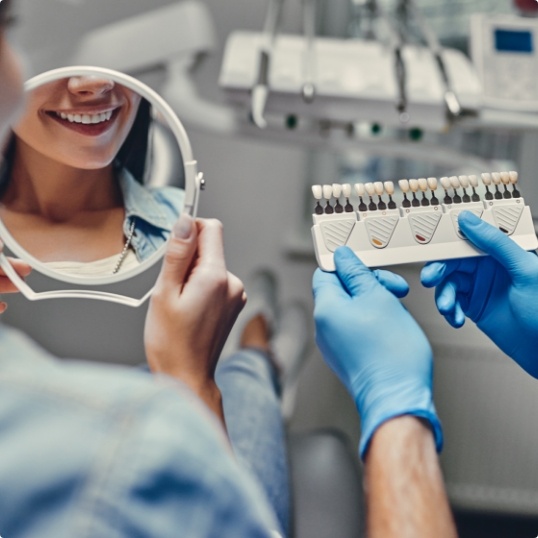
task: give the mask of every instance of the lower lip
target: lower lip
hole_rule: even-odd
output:
[[[118,116],[120,108],[116,108],[113,112],[110,120],[104,121],[97,124],[86,124],[68,121],[63,119],[53,112],[47,113],[47,115],[63,126],[71,130],[84,135],[96,137],[108,131],[113,125]]]

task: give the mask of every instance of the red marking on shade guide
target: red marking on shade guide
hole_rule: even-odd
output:
[[[416,239],[420,242],[425,242],[426,240],[425,238],[417,234],[416,237]]]

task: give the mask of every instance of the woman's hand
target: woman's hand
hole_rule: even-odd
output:
[[[15,293],[19,291],[17,287],[12,283],[0,267],[0,294]],[[8,257],[9,261],[17,273],[23,278],[29,275],[31,271],[31,266],[28,264],[18,259]],[[7,303],[0,301],[0,315],[7,309]],[[0,241],[0,253],[3,249],[3,245]]]
[[[214,380],[214,373],[220,353],[231,329],[246,300],[243,284],[237,277],[227,271],[223,251],[222,224],[216,220],[199,219],[195,221],[187,215],[182,215],[175,227],[173,235],[168,244],[161,271],[151,298],[146,320],[144,337],[147,360],[152,371],[170,375],[186,383],[222,418],[220,394]]]

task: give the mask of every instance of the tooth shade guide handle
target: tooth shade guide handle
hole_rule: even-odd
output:
[[[335,200],[335,204],[334,208],[335,212],[339,214],[344,212],[344,208],[341,204],[339,200],[340,197],[342,193],[342,185],[338,183],[334,183],[333,182],[332,187],[333,196]]]
[[[500,174],[502,183],[504,188],[503,193],[503,198],[506,199],[511,199],[512,195],[508,188],[509,185],[511,185],[509,172],[501,172]]]
[[[402,202],[402,206],[403,208],[407,208],[411,207],[411,202],[408,200],[407,195],[410,189],[409,182],[407,179],[402,179],[397,182],[400,188],[400,189],[403,193],[404,199]]]
[[[322,190],[323,188],[323,196],[326,201],[326,203],[324,211],[326,214],[333,214],[334,210],[330,202],[333,192],[332,185],[323,185]]]
[[[460,175],[458,179],[461,186],[463,190],[464,194],[462,198],[463,203],[467,203],[471,202],[471,198],[467,193],[466,189],[470,187],[470,182],[468,176],[464,175]]]
[[[392,195],[393,195],[395,191],[395,187],[393,182],[391,181],[385,181],[384,184],[385,191],[386,191],[389,197],[388,209],[396,209],[397,207],[396,203],[393,200]]]
[[[355,183],[354,186],[355,191],[359,198],[360,204],[359,202],[358,211],[363,212],[367,212],[368,208],[364,202],[363,197],[365,194],[366,188],[365,190],[365,185],[362,183]]]
[[[353,207],[350,202],[351,192],[351,185],[348,183],[342,185],[342,193],[346,201],[346,203],[344,207],[344,211],[347,213],[353,212],[354,211]]]
[[[517,188],[517,184],[519,177],[519,176],[518,172],[514,171],[510,171],[509,174],[510,179],[512,186],[512,197],[515,198],[519,198],[522,196],[521,195]]]
[[[491,173],[482,173],[481,175],[482,183],[485,185],[486,189],[485,199],[487,200],[491,200],[493,199],[493,195],[490,190],[489,188],[492,183]]]
[[[497,200],[503,199],[503,196],[499,188],[502,183],[501,181],[501,177],[500,173],[494,172],[491,175],[492,181],[495,187],[495,191],[494,198]]]

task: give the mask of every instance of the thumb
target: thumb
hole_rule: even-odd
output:
[[[520,278],[527,274],[529,263],[529,258],[528,253],[505,234],[493,226],[484,221],[472,213],[464,210],[458,217],[458,223],[461,230],[470,241],[475,246],[498,261],[514,279]]]
[[[187,278],[187,274],[191,266],[197,247],[197,232],[194,220],[188,213],[183,213],[174,225],[171,236],[166,248],[162,266],[157,282],[157,286],[168,288],[181,288]]]
[[[373,273],[354,253],[349,247],[340,247],[335,251],[334,258],[337,274],[345,288],[352,297],[360,295],[375,286],[381,286]]]

